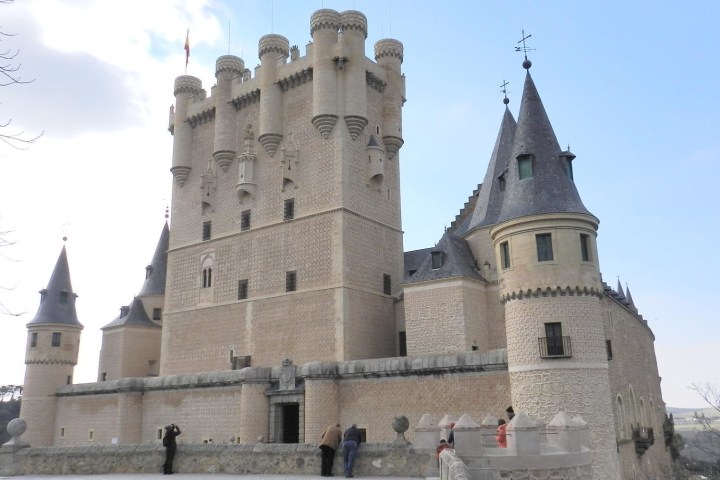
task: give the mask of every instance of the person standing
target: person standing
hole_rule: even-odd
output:
[[[346,478],[353,478],[353,465],[361,439],[361,433],[356,424],[352,424],[350,428],[345,431],[342,446],[343,450],[344,472]]]
[[[507,438],[506,429],[507,425],[504,419],[498,419],[498,426],[496,436],[496,440],[498,444],[499,448],[507,448]]]
[[[339,424],[335,424],[327,427],[321,437],[321,442],[319,447],[321,450],[321,476],[328,477],[333,476],[332,472],[335,453],[338,446],[342,440],[343,434]]]
[[[172,467],[174,458],[177,448],[176,437],[181,434],[179,427],[174,423],[165,427],[166,431],[162,441],[166,451],[165,463],[163,464],[164,474],[173,474]]]

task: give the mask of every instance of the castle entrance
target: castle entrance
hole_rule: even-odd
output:
[[[295,403],[293,404],[284,404],[280,406],[282,419],[281,424],[282,431],[281,433],[282,443],[299,443],[299,404]]]

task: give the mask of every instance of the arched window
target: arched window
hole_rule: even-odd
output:
[[[214,254],[209,253],[202,256],[201,261],[201,286],[203,289],[212,287],[213,285]]]
[[[208,288],[212,286],[212,267],[207,267],[203,269],[202,274],[202,288]]]

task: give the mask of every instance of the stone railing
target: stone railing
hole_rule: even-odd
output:
[[[37,475],[66,475],[128,473],[161,473],[164,460],[165,448],[152,444],[89,447],[80,447],[0,448],[0,476]],[[316,444],[253,444],[243,445],[221,444],[183,444],[178,447],[173,469],[179,473],[208,474],[212,473],[319,475],[321,464],[320,450]],[[437,469],[434,452],[416,451],[410,447],[384,443],[363,444],[359,448],[354,467],[354,474],[359,477],[378,476],[419,477],[436,476]],[[339,448],[334,463],[335,476],[342,476],[342,456]]]
[[[415,431],[415,449],[435,449],[441,438],[448,439],[450,423],[454,423],[454,448],[441,451],[439,462],[441,480],[505,480],[533,478],[562,478],[571,480],[592,479],[589,433],[587,425],[580,417],[570,418],[563,412],[558,413],[548,425],[540,425],[523,412],[519,412],[506,427],[507,448],[500,448],[496,440],[497,418],[488,415],[479,426],[469,415],[464,415],[454,422],[452,417],[446,416],[437,425],[429,415],[423,416]]]

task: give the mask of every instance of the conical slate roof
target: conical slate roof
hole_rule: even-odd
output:
[[[135,297],[129,307],[122,307],[120,315],[110,323],[101,328],[103,330],[123,326],[140,326],[156,328],[160,328],[162,327],[148,318],[141,300],[137,297]]]
[[[69,268],[65,246],[63,247],[50,278],[47,288],[41,291],[41,302],[35,317],[26,325],[53,324],[61,324],[77,326],[83,328],[78,320],[75,305],[77,295],[73,292],[70,277]]]
[[[477,279],[483,279],[474,269],[475,261],[470,249],[466,241],[451,233],[445,233],[435,248],[428,249],[424,259],[414,274],[407,279],[407,283],[414,283],[462,276]],[[439,252],[443,256],[440,268],[433,268],[432,261],[432,252]]]
[[[508,160],[511,154],[516,130],[516,122],[509,109],[506,105],[500,128],[483,183],[481,185],[473,214],[469,222],[456,232],[459,235],[478,227],[491,225],[495,224],[501,210],[503,200],[508,167]]]
[[[523,93],[511,155],[509,160],[506,187],[502,208],[496,223],[502,222],[525,216],[556,213],[576,213],[592,215],[584,206],[574,184],[568,158],[561,150],[529,70],[526,75]],[[532,160],[532,174],[530,178],[520,179],[517,157],[529,155]]]
[[[160,295],[165,294],[167,262],[167,253],[169,246],[169,228],[166,221],[150,265],[146,269],[146,278],[142,288],[139,294],[140,297],[150,295]]]

